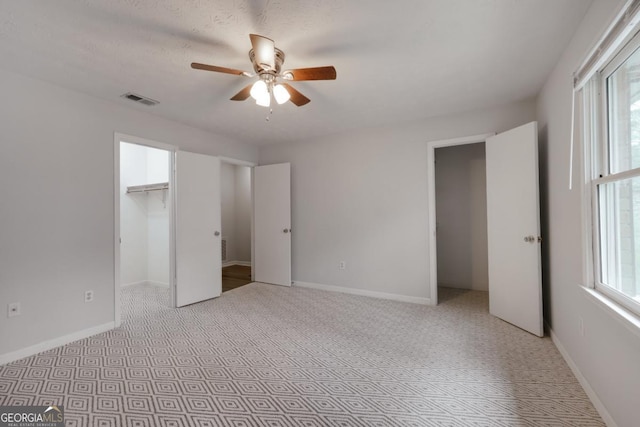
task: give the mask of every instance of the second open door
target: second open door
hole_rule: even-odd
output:
[[[220,161],[217,157],[180,151],[176,155],[175,185],[176,189],[175,220],[175,257],[176,267],[175,296],[176,306],[179,307],[221,296],[221,237],[220,233],[221,219],[220,194]]]
[[[540,235],[540,220],[538,179],[537,122],[533,122],[486,139],[487,216],[490,313],[537,336],[543,336]]]
[[[291,286],[291,194],[290,163],[278,164],[254,167],[254,185],[254,281],[285,286]]]

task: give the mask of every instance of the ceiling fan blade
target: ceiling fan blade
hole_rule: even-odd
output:
[[[191,63],[191,67],[195,69],[210,71],[224,73],[238,75],[248,75],[248,73],[240,70],[217,66],[198,63]]]
[[[297,69],[289,70],[282,73],[285,79],[288,74],[292,75],[290,80],[296,81],[313,80],[332,80],[336,79],[337,75],[336,70],[333,66],[326,66],[322,67],[302,68]]]
[[[281,83],[289,93],[290,95],[290,101],[296,105],[297,106],[302,106],[310,102],[310,99],[305,96],[290,85],[286,83]]]
[[[274,41],[266,37],[254,34],[249,34],[255,57],[255,63],[265,70],[275,70],[275,45]]]
[[[250,84],[245,87],[239,92],[231,98],[230,99],[230,100],[237,101],[243,101],[247,99],[250,95],[250,92],[253,84]]]

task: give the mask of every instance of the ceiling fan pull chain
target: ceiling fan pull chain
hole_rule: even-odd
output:
[[[270,114],[266,117],[265,121],[268,122],[270,121],[270,117],[273,113],[273,109],[271,107],[269,113]]]

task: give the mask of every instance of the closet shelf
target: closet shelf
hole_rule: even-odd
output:
[[[169,190],[169,182],[165,182],[161,183],[148,184],[135,186],[127,186],[127,193],[135,193],[155,191],[164,190]]]

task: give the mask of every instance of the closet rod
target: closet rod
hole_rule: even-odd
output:
[[[165,190],[169,189],[169,182],[164,183],[148,184],[144,185],[132,186],[127,186],[127,193],[134,193],[154,191]]]

